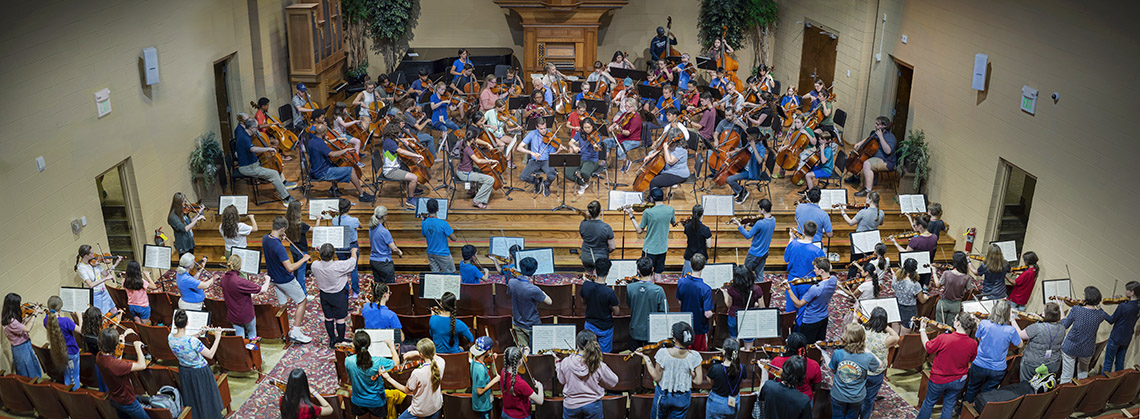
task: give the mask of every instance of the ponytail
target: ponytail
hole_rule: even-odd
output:
[[[595,334],[589,331],[582,331],[577,334],[576,339],[576,346],[585,353],[584,359],[588,369],[588,374],[593,374],[600,366],[602,362],[602,353]]]
[[[56,365],[67,365],[68,361],[67,345],[58,320],[58,311],[62,306],[62,299],[57,296],[53,296],[48,299],[47,326],[48,336],[51,356]]]
[[[438,391],[441,384],[442,372],[439,367],[434,361],[436,353],[436,348],[432,340],[428,338],[423,338],[417,342],[417,351],[424,361],[430,364],[432,391]]]
[[[90,245],[84,244],[79,247],[76,258],[75,264],[72,270],[77,271],[79,264],[83,257],[90,253],[92,248]]]
[[[354,335],[353,339],[353,343],[356,356],[356,366],[363,371],[367,371],[371,369],[373,363],[372,358],[368,350],[371,344],[371,340],[368,334],[362,330],[358,330]]]

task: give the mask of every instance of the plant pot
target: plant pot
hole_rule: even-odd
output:
[[[915,187],[915,178],[916,176],[913,170],[907,170],[905,166],[901,175],[898,188],[898,194],[922,194],[925,188],[925,181],[919,182],[917,187]]]
[[[217,208],[220,202],[220,197],[223,192],[221,183],[216,180],[207,188],[205,178],[203,174],[195,174],[193,177],[193,185],[196,195],[204,205],[208,207]]]

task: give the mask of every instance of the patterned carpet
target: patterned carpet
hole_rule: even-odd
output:
[[[328,339],[320,320],[319,304],[308,304],[303,329],[304,333],[313,338],[313,343],[304,345],[291,345],[279,362],[266,372],[267,377],[284,381],[293,368],[303,368],[306,372],[311,386],[324,394],[330,394],[339,390],[334,365],[335,356],[333,351],[327,347]],[[279,418],[278,404],[282,393],[266,379],[255,389],[246,401],[234,400],[239,406],[234,412],[237,418]],[[888,419],[910,419],[916,417],[917,409],[905,401],[890,385],[890,373],[886,383],[878,394],[884,398],[876,402],[873,417]],[[842,333],[843,322],[848,320],[851,314],[852,303],[850,299],[837,293],[830,303],[829,312],[828,340],[838,340]],[[536,277],[534,283],[551,285],[582,282],[574,274],[553,274]],[[888,273],[881,284],[881,297],[893,297],[892,276]],[[360,280],[362,294],[368,294],[372,283],[372,275],[361,273]],[[273,303],[277,298],[270,292],[253,297],[255,303]],[[220,285],[216,283],[206,293],[211,298],[221,299]],[[781,293],[772,296],[772,306],[782,308],[785,296]],[[418,275],[397,275],[397,282],[418,282]],[[767,274],[765,279],[769,281],[784,280],[785,274]],[[675,283],[680,275],[666,274],[662,282]],[[317,289],[310,276],[307,286],[310,294],[317,294]],[[489,280],[498,283],[505,283],[502,275],[491,275]],[[831,383],[831,372],[824,366],[824,382]],[[837,272],[836,276],[842,281],[845,277],[845,273]],[[173,277],[173,270],[164,275],[164,279]],[[170,292],[177,294],[177,288],[170,284]],[[209,272],[205,275],[220,277],[220,273]],[[291,303],[289,309],[294,310]]]

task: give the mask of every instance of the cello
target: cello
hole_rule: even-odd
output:
[[[401,153],[396,153],[399,158],[408,168],[408,172],[417,175],[417,181],[421,184],[427,184],[430,180],[430,167],[425,165],[426,158],[422,153],[416,152],[417,148],[422,150],[424,148],[418,142],[410,139],[400,138],[397,142],[407,151],[422,156],[420,160],[405,155]]]
[[[709,166],[715,173],[719,173],[729,159],[729,153],[739,147],[741,142],[741,137],[739,132],[735,129],[730,128],[724,130],[718,135],[717,140],[718,145],[716,149],[712,150],[712,154],[709,158]]]
[[[551,87],[553,90],[552,95],[553,107],[555,112],[560,115],[565,115],[569,113],[573,107],[572,101],[567,92],[568,88],[567,82],[563,80],[554,81]]]
[[[824,118],[823,111],[823,102],[833,102],[836,98],[836,93],[830,93],[827,98],[820,102],[820,105],[813,109],[805,121],[805,126],[809,129],[815,129]]]
[[[849,173],[860,173],[866,161],[872,157],[880,151],[881,144],[876,137],[876,132],[873,131],[868,138],[864,140],[862,145],[849,156],[845,170]],[[883,128],[885,130],[890,128]]]
[[[474,156],[484,160],[490,160],[500,162],[499,164],[480,163],[472,160],[472,162],[482,173],[492,177],[494,181],[492,189],[497,190],[501,189],[503,185],[503,181],[501,173],[503,169],[501,169],[502,164],[500,159],[495,157],[491,152],[498,152],[492,147],[488,147],[480,142],[475,142],[473,149]]]
[[[331,131],[326,129],[325,132],[325,141],[332,151],[349,150],[348,152],[330,159],[332,163],[340,167],[352,167],[358,178],[362,179],[362,171],[359,165],[360,161],[360,155],[351,147],[353,146],[343,139],[334,135]]]
[[[259,153],[258,156],[259,162],[261,166],[275,171],[283,175],[283,171],[284,165],[282,156],[274,148],[272,152]],[[272,148],[268,140],[264,137],[260,131],[254,129],[255,145],[259,147]]]
[[[752,156],[751,151],[751,147],[745,146],[733,154],[726,160],[721,169],[717,171],[714,180],[717,185],[724,186],[727,182],[728,177],[741,171],[746,167]]]
[[[267,113],[263,113],[267,119],[266,134],[278,140],[279,145],[283,151],[291,151],[299,140],[296,134],[283,127],[281,122]],[[256,110],[258,110],[257,102],[250,102],[251,106]]]
[[[790,134],[788,140],[791,143],[787,145],[776,155],[776,165],[786,170],[792,170],[796,169],[799,163],[799,155],[810,143],[810,138],[803,128],[795,131]]]
[[[806,178],[807,173],[811,172],[813,167],[819,164],[821,160],[820,154],[824,151],[821,147],[817,152],[812,152],[805,157],[801,157],[802,162],[796,170],[791,179],[793,184],[797,184]]]
[[[678,139],[683,139],[682,135],[676,134],[671,138],[666,138],[666,134],[662,134],[662,139],[649,150],[656,150],[659,152],[640,167],[637,172],[634,180],[632,186],[635,191],[642,192],[648,189],[652,179],[663,171],[666,166],[666,161],[664,157],[666,153],[666,146],[674,141]]]

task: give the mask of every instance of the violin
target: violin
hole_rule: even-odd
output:
[[[742,226],[747,225],[754,224],[759,221],[763,219],[763,216],[753,216],[749,217],[737,218],[735,217],[725,222],[725,224],[732,224],[733,219]]]
[[[30,317],[39,313],[43,313],[47,311],[45,306],[43,304],[34,302],[29,302],[21,304],[22,313],[25,318]]]
[[[979,255],[971,254],[966,255],[969,259],[981,262],[985,262],[985,258],[983,256]]]
[[[1039,322],[1043,321],[1043,316],[1039,314],[1026,312],[1017,310],[1013,310],[1014,314],[1023,319],[1032,321]]]
[[[832,204],[832,208],[844,208],[850,210],[859,210],[864,209],[870,206],[866,204],[861,205],[843,204],[837,204]]]
[[[537,352],[540,355],[550,353],[562,356],[570,356],[578,353],[574,350],[557,348],[550,348],[548,349],[544,349]]]
[[[650,208],[654,207],[655,203],[653,202],[649,202],[645,203],[633,204],[628,204],[624,206],[618,208],[618,211],[623,211],[631,209],[636,212],[640,212]]]
[[[802,239],[805,237],[798,229],[794,228],[789,228],[789,232],[797,239]]]
[[[980,319],[988,319],[990,313],[986,313],[974,311],[969,313],[973,314],[976,317]]]
[[[780,345],[764,344],[759,349],[765,352],[781,354],[786,352],[786,346]]]
[[[105,253],[101,255],[96,254],[92,254],[94,257],[87,262],[92,266],[95,266],[100,263],[108,264],[113,263],[114,257],[109,253]]]
[[[670,339],[665,339],[656,343],[643,346],[639,348],[635,351],[627,355],[624,359],[628,360],[635,356],[637,351],[645,352],[650,351],[657,350],[663,347],[666,348],[670,348],[674,346],[674,342]]]
[[[194,204],[189,202],[184,199],[183,204],[183,211],[187,214],[194,213],[197,215],[202,215],[207,209],[206,205]]]
[[[199,273],[205,271],[205,266],[209,258],[205,256],[201,260],[201,262],[195,261],[193,266],[189,269],[189,274],[192,276],[198,276]]]
[[[1070,297],[1051,296],[1048,300],[1062,301],[1066,304],[1071,307],[1085,305],[1085,301],[1082,299],[1074,299]]]
[[[700,365],[703,367],[707,367],[715,364],[719,364],[723,363],[723,357],[719,355],[713,356],[706,360],[703,360]]]
[[[407,361],[402,364],[385,370],[381,370],[372,376],[372,381],[379,380],[383,373],[391,373],[396,374],[417,368],[425,364],[427,362],[422,359],[415,359],[417,360]]]
[[[616,281],[616,285],[625,285],[630,284],[636,282],[640,280],[640,278],[636,276],[630,276],[622,278],[621,278]]]
[[[398,85],[390,81],[388,81],[381,84],[381,86],[388,94],[403,95],[406,93],[406,88],[400,85]]]
[[[763,360],[754,360],[755,365],[760,366],[770,374],[777,379],[781,379],[781,373],[782,369],[778,367],[772,365],[768,362]]]
[[[548,130],[542,137],[543,142],[548,145],[555,148],[561,148],[562,144],[561,140],[555,135],[555,131],[557,131],[557,126],[554,130]]]
[[[675,227],[675,226],[680,225],[687,225],[690,221],[692,218],[691,214],[690,216],[683,218],[685,219],[676,220],[672,221],[671,225]]]
[[[861,266],[870,261],[876,258],[878,256],[873,254],[851,262],[846,267],[849,268],[856,266]]]
[[[1030,265],[1023,265],[1015,267],[1011,268],[1010,272],[1012,273],[1016,273],[1025,271],[1029,269],[1034,267]]]
[[[917,236],[919,234],[916,232],[907,232],[903,233],[899,233],[893,234],[887,237],[887,240],[906,239],[912,238]]]
[[[863,283],[866,279],[860,277],[840,282],[839,286],[847,288],[852,288],[857,287]]]
[[[934,262],[932,263],[923,265],[924,268],[928,268],[932,267],[936,268],[940,270],[949,270],[953,269],[952,265],[944,263],[938,263]]]
[[[1128,301],[1128,298],[1122,297],[1117,297],[1113,298],[1106,298],[1101,301],[1102,304],[1111,305],[1120,304],[1124,303]]]
[[[507,267],[503,267],[502,269],[502,273],[507,276],[510,277],[519,277],[523,276],[520,271],[516,270],[517,269]]]
[[[870,320],[862,313],[862,311],[857,308],[854,308],[853,311],[860,324],[865,324],[865,323]]]
[[[501,256],[489,253],[487,253],[486,256],[487,257],[495,260],[502,264],[508,264],[510,263],[510,259],[506,257]]]
[[[782,284],[787,285],[796,285],[815,284],[823,281],[824,279],[818,276],[806,276],[808,277],[799,278],[792,280],[783,282]]]
[[[833,349],[842,347],[846,345],[846,343],[842,341],[828,341],[824,342],[809,344],[808,346],[823,350],[826,349]]]
[[[925,317],[917,317],[915,320],[922,324],[938,329],[948,332],[953,332],[955,331],[954,327],[941,323]]]
[[[103,329],[112,327],[116,327],[121,329],[126,330],[126,326],[123,326],[119,323],[124,312],[125,311],[119,310],[115,315],[103,314]]]

